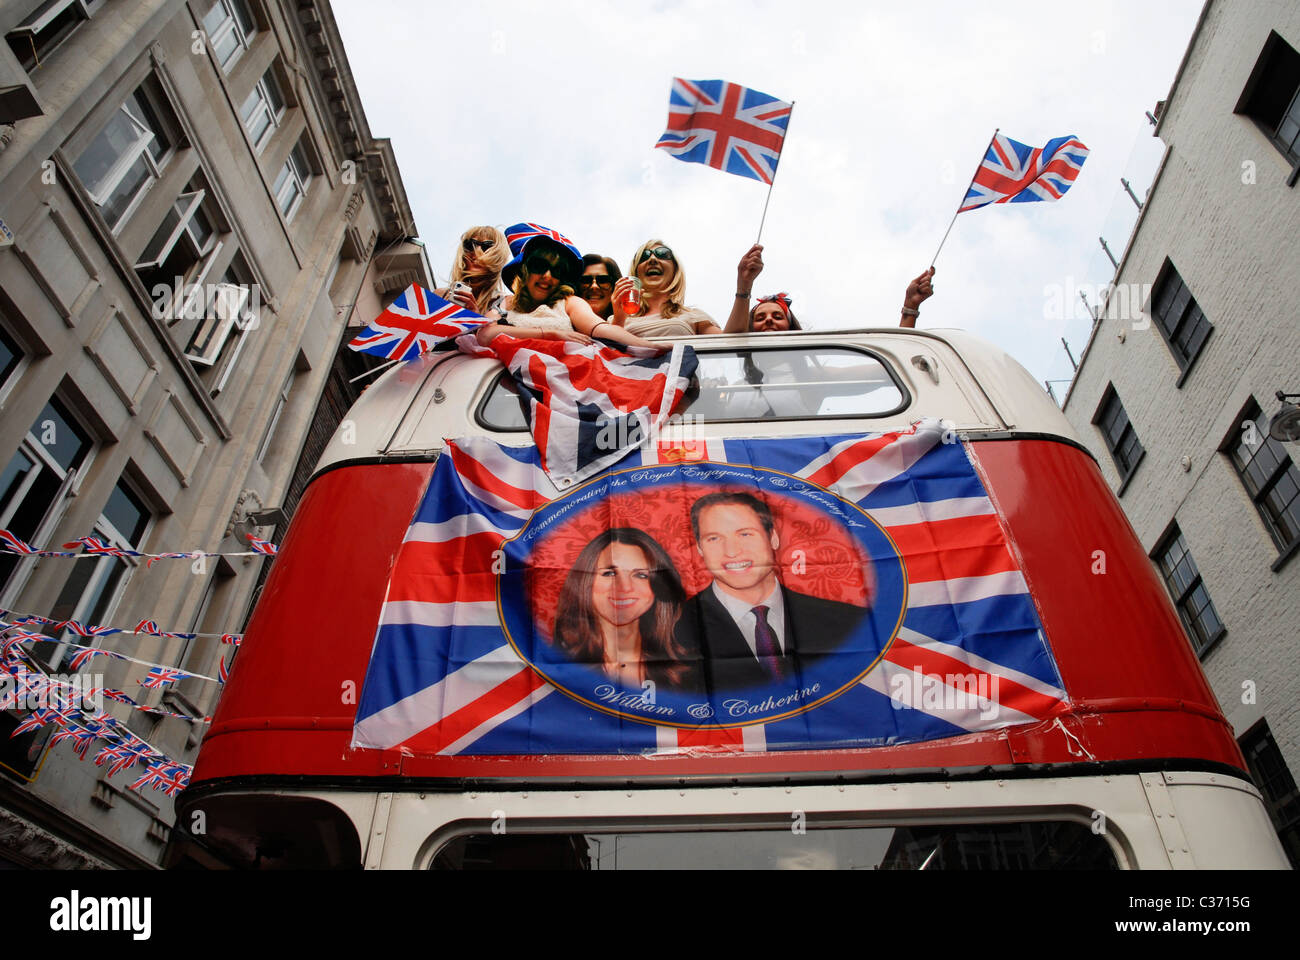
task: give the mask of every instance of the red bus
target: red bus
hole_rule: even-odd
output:
[[[1022,697],[1014,722],[969,725],[938,696],[930,713],[915,709],[919,733],[853,741],[813,738],[802,748],[772,749],[774,724],[737,720],[735,743],[700,740],[641,717],[622,718],[621,729],[674,749],[614,749],[577,722],[558,734],[569,748],[509,751],[510,739],[457,728],[430,748],[366,737],[358,716],[375,681],[372,658],[398,560],[437,463],[487,440],[521,451],[532,445],[514,391],[496,361],[440,351],[386,372],[363,394],[325,453],[282,542],[179,809],[169,864],[280,868],[379,868],[829,866],[893,869],[1012,868],[1285,868],[1286,859],[1230,730],[1156,572],[1092,457],[1038,384],[1007,355],[965,332],[868,329],[693,338],[699,366],[685,421],[666,427],[658,440],[700,445],[700,464],[738,463],[738,438],[779,451],[814,438],[905,432],[926,419],[940,420],[987,494],[984,523],[1004,539],[1034,622],[1024,635],[1046,650],[1038,667],[1002,671]],[[926,696],[927,667],[911,671],[895,656],[875,660],[836,691],[835,708],[845,717],[874,697],[903,717]],[[512,639],[527,665],[516,676],[529,692],[604,722],[619,710],[580,696]],[[949,566],[946,591],[979,593],[980,578],[955,569],[968,544],[936,542],[927,562]],[[557,615],[559,578],[503,583],[491,589],[542,592],[528,599]],[[909,560],[896,590],[905,613],[927,594],[921,560]],[[894,548],[902,538],[883,516],[896,507],[864,511]],[[894,652],[918,641],[901,615],[888,638]],[[884,608],[890,572],[878,564],[875,609]],[[611,487],[588,487],[588,504],[615,497]],[[503,592],[497,604],[505,633],[511,628]],[[994,650],[1002,624],[983,624]],[[524,509],[534,528],[547,504]],[[988,705],[988,691],[973,690],[971,704]],[[974,653],[961,662],[994,672]],[[817,704],[805,727],[833,708]],[[804,518],[796,507],[781,532]]]

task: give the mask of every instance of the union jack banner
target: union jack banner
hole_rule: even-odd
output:
[[[620,460],[662,426],[685,394],[698,363],[692,347],[676,343],[667,354],[641,347],[586,345],[569,341],[521,339],[501,333],[484,347],[472,335],[458,338],[458,348],[471,355],[496,357],[506,366],[527,402],[524,413],[540,456],[540,466],[561,487],[577,483]]]
[[[177,669],[161,667],[153,667],[149,671],[145,679],[137,682],[142,686],[151,689],[157,689],[162,688],[169,684],[190,676],[191,675]]]
[[[84,727],[69,724],[53,736],[50,741],[51,746],[65,740],[73,740],[73,752],[81,759],[86,759],[88,749],[97,740],[104,736],[104,728],[100,725],[95,725],[95,729],[89,724]]]
[[[139,552],[116,547],[101,538],[86,536],[64,544],[64,549],[70,549],[79,545],[83,547],[85,555],[122,557],[139,557],[145,555]]]
[[[167,796],[174,796],[188,784],[190,777],[190,768],[169,762],[148,764],[146,768],[146,773],[130,784],[130,788],[137,791],[146,786],[151,786],[154,790],[163,789]]]
[[[714,168],[770,184],[776,172],[793,104],[754,90],[722,80],[688,80],[673,78],[667,128],[656,145],[682,161],[708,164]]]
[[[55,625],[60,628],[65,627],[79,636],[86,637],[96,637],[109,635],[122,632],[119,628],[83,624],[72,619]]]
[[[151,568],[154,562],[159,559],[197,559],[203,556],[215,556],[211,554],[205,554],[199,550],[194,552],[184,553],[169,552],[151,556],[146,562],[146,567]]]
[[[906,429],[870,435],[768,439],[715,439],[646,445],[592,481],[561,494],[542,469],[537,449],[504,447],[484,437],[452,441],[439,460],[401,548],[390,580],[355,721],[352,746],[423,755],[628,754],[706,750],[755,752],[870,747],[924,741],[1049,720],[1068,709],[1067,697],[1011,542],[964,445],[933,420]],[[704,569],[692,504],[718,492],[766,503],[773,526],[768,537],[788,618],[812,612],[804,634],[787,618],[787,644],[814,641],[795,681],[731,681],[719,670],[694,687],[664,670],[653,697],[597,661],[570,656],[557,643],[564,611],[569,586],[589,545],[614,528],[655,543],[666,563],[654,562],[649,547],[637,548],[653,570],[672,570],[679,586],[657,593],[683,628],[716,586],[714,568]],[[847,625],[824,657],[810,650],[835,623]]]
[[[101,655],[109,656],[118,659],[122,659],[121,657],[101,648],[94,648],[82,647],[78,653],[74,655],[70,662],[70,669],[75,671],[80,669],[91,659],[96,656]]]
[[[228,644],[237,646],[242,643],[242,635],[222,634],[220,640],[220,644]]]
[[[120,690],[109,688],[91,688],[87,695],[88,697],[93,698],[96,694],[100,694],[109,699],[134,707],[139,707],[138,702]]]
[[[185,633],[161,631],[156,622],[146,618],[138,623],[132,632],[138,634],[152,635],[164,638],[185,639],[192,639],[198,635],[194,633]]]
[[[456,304],[444,300],[418,284],[412,284],[381,314],[367,325],[348,345],[350,349],[392,360],[412,361],[447,339],[464,334],[485,322],[485,318]]]
[[[157,623],[148,619],[144,619],[137,624],[133,632],[139,634],[157,634],[159,630]]]
[[[110,778],[124,769],[128,769],[138,763],[147,765],[150,761],[167,760],[165,756],[159,753],[142,740],[125,730],[127,738],[122,742],[113,744],[99,751],[94,759],[97,766],[110,765],[107,774]]]
[[[245,534],[248,540],[252,549],[256,552],[262,554],[272,556],[276,555],[278,551],[277,545],[265,540],[256,537],[250,534]]]
[[[224,655],[218,660],[218,682],[224,685],[227,682],[229,674]]]
[[[1043,148],[1032,148],[998,133],[993,139],[958,212],[964,212],[994,203],[1052,201],[1060,199],[1075,181],[1090,150],[1072,135],[1051,139]]]
[[[9,531],[4,529],[0,529],[0,545],[6,549],[13,552],[26,555],[36,554],[38,551],[26,542]]]

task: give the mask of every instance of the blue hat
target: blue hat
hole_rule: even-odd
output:
[[[506,264],[502,271],[502,277],[507,287],[513,287],[513,282],[527,254],[543,247],[556,251],[569,262],[575,277],[582,273],[584,266],[581,253],[572,242],[557,231],[535,223],[521,222],[506,228],[504,232],[514,258]]]

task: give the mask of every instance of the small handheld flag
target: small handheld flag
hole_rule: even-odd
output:
[[[417,284],[412,284],[381,314],[367,325],[347,346],[352,350],[367,353],[391,360],[413,360],[448,339],[466,333],[485,322],[485,317],[442,299]]]
[[[767,94],[722,80],[687,80],[675,78],[672,85],[667,128],[656,145],[683,162],[705,163],[717,169],[772,184],[793,105]]]
[[[1050,201],[1059,200],[1075,181],[1090,150],[1072,134],[1052,139],[1042,148],[1030,147],[999,134],[995,134],[962,203],[959,213],[995,203]]]

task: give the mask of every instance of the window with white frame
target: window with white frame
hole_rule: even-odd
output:
[[[118,232],[150,185],[160,177],[160,172],[174,152],[177,138],[171,133],[177,127],[160,90],[152,79],[140,86],[113,115],[105,126],[73,162],[74,170],[114,233]]]
[[[155,316],[171,325],[186,317],[193,319],[203,314],[205,302],[203,285],[221,248],[216,221],[205,183],[199,177],[174,201],[135,265],[142,282],[155,304]]]
[[[217,0],[203,20],[203,26],[213,50],[224,73],[229,73],[234,64],[249,46],[257,30],[257,25],[245,0]]]
[[[106,0],[46,0],[35,7],[21,22],[6,34],[6,40],[14,54],[25,70],[31,72],[40,66],[79,26],[90,18]]]
[[[61,621],[72,619],[88,625],[108,625],[127,581],[141,558],[100,555],[80,558],[72,562],[72,569],[50,614],[51,619]],[[124,550],[139,550],[154,518],[143,499],[124,477],[115,486],[90,535]],[[67,629],[60,632],[45,660],[52,668],[61,669],[65,658],[74,654],[76,649],[68,645],[99,646],[99,641],[80,637]]]
[[[224,387],[251,333],[258,328],[260,322],[261,300],[250,270],[242,255],[237,251],[218,282],[208,285],[206,314],[198,325],[185,348],[186,357],[198,368],[213,397],[219,394]]]
[[[286,110],[285,99],[272,67],[267,69],[243,103],[240,112],[242,120],[257,153],[261,153],[283,118]]]
[[[38,416],[22,442],[0,474],[0,526],[38,549],[44,546],[79,471],[87,462],[93,447],[92,436],[58,399],[52,398]],[[33,561],[19,558],[10,553],[0,551],[0,603],[8,606]]]
[[[292,220],[306,195],[308,186],[312,177],[307,151],[301,139],[294,147],[277,176],[274,185],[274,192],[277,203],[286,220]]]
[[[256,462],[261,463],[270,450],[277,426],[289,399],[295,372],[291,370],[283,383],[277,402],[256,455]]]

